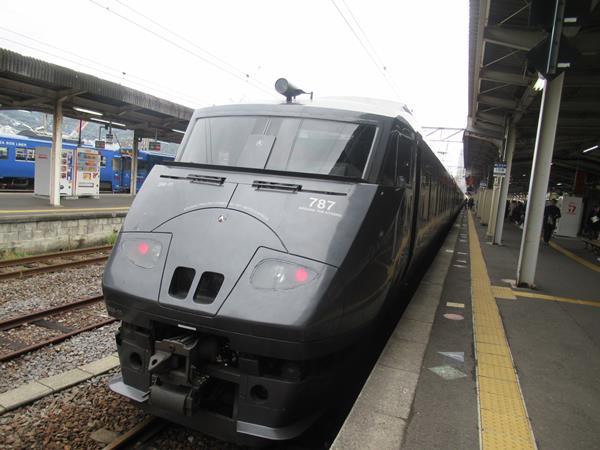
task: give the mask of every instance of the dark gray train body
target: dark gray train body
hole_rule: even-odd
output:
[[[206,108],[195,112],[174,163],[155,167],[132,205],[104,273],[103,288],[109,314],[123,321],[117,339],[123,378],[111,382],[112,389],[135,400],[152,413],[220,437],[243,442],[257,438],[290,439],[303,432],[315,418],[335,379],[336,356],[351,345],[374,321],[391,287],[408,277],[429,245],[452,221],[463,203],[462,193],[413,126],[409,111],[400,104],[362,99],[330,100],[306,104],[246,105]]]

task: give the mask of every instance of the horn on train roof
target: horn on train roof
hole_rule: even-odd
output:
[[[287,79],[283,78],[279,78],[275,83],[275,88],[277,92],[285,96],[287,103],[292,103],[292,100],[297,96],[303,94],[308,94],[303,90],[290,83]],[[310,97],[312,101],[313,96],[313,92],[310,92]]]

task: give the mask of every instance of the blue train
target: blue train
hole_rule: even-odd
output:
[[[34,177],[35,147],[51,147],[51,139],[43,137],[29,137],[17,135],[0,135],[0,189],[12,188],[33,189]],[[101,156],[101,168],[100,172],[101,190],[116,192],[128,192],[131,184],[131,149],[114,150],[108,149],[97,149]],[[166,160],[171,162],[175,156],[141,150],[138,156],[137,188],[140,188],[150,170],[153,166]],[[63,140],[63,149],[76,149],[77,141]],[[82,144],[81,147],[94,148],[93,146]]]

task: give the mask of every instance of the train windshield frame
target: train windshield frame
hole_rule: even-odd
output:
[[[354,179],[362,177],[377,136],[377,125],[370,123],[351,122],[325,119],[285,116],[239,115],[201,117],[196,120],[193,128],[177,158],[177,162],[237,168],[286,172],[324,176],[333,176]]]

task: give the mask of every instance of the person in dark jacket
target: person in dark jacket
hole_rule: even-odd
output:
[[[546,206],[544,211],[543,228],[543,239],[546,244],[548,244],[551,238],[553,232],[556,227],[556,222],[561,216],[560,209],[556,205],[557,201],[556,199],[552,199],[549,205]]]

